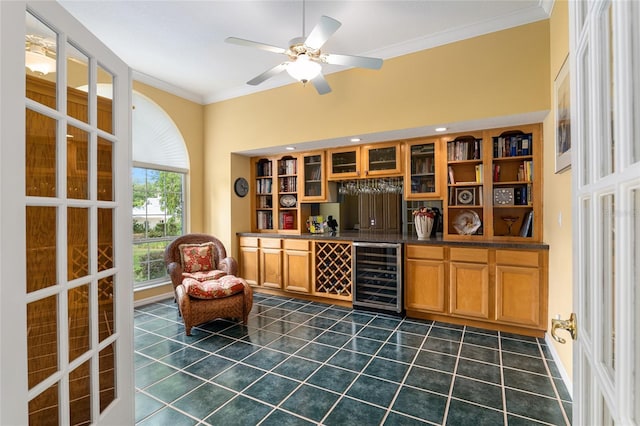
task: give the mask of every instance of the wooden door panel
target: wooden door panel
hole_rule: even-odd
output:
[[[247,281],[250,285],[257,286],[259,282],[259,252],[257,247],[240,247],[240,263],[239,261],[240,276]]]
[[[445,274],[444,263],[441,261],[419,260],[408,259],[406,262],[406,273],[405,306],[408,309],[416,309],[432,311],[441,313],[445,313]]]
[[[310,292],[311,274],[311,253],[307,251],[286,250],[284,253],[284,282],[285,290],[303,292],[307,293]]]
[[[487,264],[456,263],[450,263],[450,312],[454,315],[464,316],[487,319],[489,318],[489,269]]]
[[[539,270],[536,268],[516,267],[510,266],[496,266],[496,319],[500,321],[522,325],[531,326],[538,326],[540,323],[540,289]]]
[[[282,251],[279,249],[270,249],[264,248],[261,250],[260,275],[261,286],[280,289],[282,287]]]

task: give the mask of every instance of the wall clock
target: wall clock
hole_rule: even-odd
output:
[[[514,188],[494,188],[494,205],[514,205]]]
[[[243,197],[247,195],[249,190],[249,186],[247,181],[244,177],[240,177],[235,180],[234,185],[234,190],[237,196],[242,197]]]
[[[473,190],[467,189],[459,189],[456,194],[457,196],[458,203],[462,205],[466,205],[473,204],[475,203]]]

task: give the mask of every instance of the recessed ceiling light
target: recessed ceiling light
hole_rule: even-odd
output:
[[[295,150],[297,148],[289,146],[285,148],[286,150],[291,151]]]
[[[360,142],[361,140],[360,138],[354,137],[355,138],[351,138],[350,141],[351,142]]]
[[[434,131],[441,132],[445,131],[448,129],[445,127],[439,127],[434,129],[436,130]]]

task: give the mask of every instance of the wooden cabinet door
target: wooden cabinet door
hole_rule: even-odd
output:
[[[300,200],[307,202],[318,202],[327,201],[326,177],[325,164],[325,151],[318,151],[301,154],[300,183],[302,186],[302,190],[300,193]]]
[[[400,175],[402,172],[402,157],[401,144],[398,142],[391,142],[389,143],[380,143],[372,145],[366,145],[362,147],[363,165],[363,171],[362,175],[365,177],[388,176]]]
[[[441,143],[439,138],[428,139],[415,141],[407,143],[405,151],[405,186],[404,197],[408,200],[421,200],[427,198],[441,198],[441,171],[443,166],[441,156]]]
[[[293,291],[309,293],[311,286],[311,268],[312,260],[310,251],[288,250],[284,250],[284,289],[288,291]]]
[[[486,319],[489,319],[489,268],[487,264],[482,264],[458,262],[450,262],[450,311],[452,315]]]
[[[249,285],[257,286],[259,282],[259,251],[258,247],[245,247],[241,246],[239,250],[240,254],[239,271],[239,276],[246,280]]]
[[[504,266],[498,265],[496,268],[496,318],[498,321],[520,325],[529,326],[539,326],[541,321],[540,307],[541,299],[541,290],[539,272],[539,268],[534,268],[514,266]]]
[[[441,313],[445,312],[445,265],[443,261],[429,260],[407,259],[405,265],[406,265],[405,290],[405,308],[430,311]]]
[[[328,150],[328,180],[334,179],[356,178],[361,176],[360,147],[356,145],[356,147],[340,148]]]
[[[275,288],[279,289],[282,288],[282,250],[280,249],[262,248],[260,252],[260,273],[261,285],[264,287]]]

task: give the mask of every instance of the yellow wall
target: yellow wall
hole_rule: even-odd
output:
[[[571,170],[555,175],[555,148],[554,109],[544,122],[545,155],[544,160],[544,196],[543,205],[545,242],[550,245],[549,260],[549,314],[550,318],[560,313],[563,319],[567,319],[572,311],[572,237]],[[568,54],[569,46],[568,2],[564,0],[556,0],[550,20],[550,63],[549,78],[551,82],[550,93],[553,108],[553,82]],[[569,342],[563,345],[553,341],[554,346],[570,378],[572,378],[572,344],[568,335],[563,335]],[[558,222],[561,214],[561,224]],[[549,331],[551,327],[549,319]]]
[[[254,148],[283,145],[323,139],[424,126],[431,124],[479,119],[546,110],[550,104],[549,69],[549,20],[534,23],[430,49],[385,61],[381,71],[354,69],[328,75],[327,79],[333,90],[330,94],[319,97],[311,85],[305,87],[298,83],[205,106],[205,162],[216,166],[205,168],[205,229],[221,238],[233,254],[237,254],[235,233],[249,230],[249,223],[245,218],[250,208],[249,198],[239,199],[232,192],[233,179],[240,174],[249,177],[248,159],[231,159],[231,153]]]

